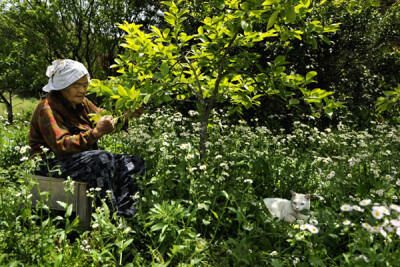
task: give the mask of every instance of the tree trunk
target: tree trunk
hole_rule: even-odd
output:
[[[207,155],[206,147],[206,143],[208,139],[208,123],[210,112],[209,108],[203,107],[201,118],[201,122],[200,141],[200,158],[203,162],[206,159]]]
[[[8,115],[7,114],[8,120],[8,121],[11,125],[13,122],[13,118],[12,101],[12,94],[11,92],[7,92],[9,93],[9,101],[1,92],[0,94],[1,102],[5,104],[6,106],[7,111]]]
[[[11,125],[13,122],[13,116],[12,101],[12,95],[10,91],[9,94],[9,101],[7,105],[6,103],[8,115],[8,120]]]

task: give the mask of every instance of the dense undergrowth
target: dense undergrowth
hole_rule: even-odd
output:
[[[84,266],[88,265],[179,266],[306,266],[310,265],[327,266],[363,266],[367,263],[373,266],[392,266],[397,264],[400,254],[399,245],[400,227],[398,201],[400,190],[399,163],[400,127],[372,122],[367,129],[356,131],[350,128],[351,122],[344,120],[333,128],[317,129],[315,119],[308,116],[294,123],[290,132],[269,129],[255,120],[248,123],[244,121],[231,122],[222,111],[215,111],[209,130],[208,159],[200,162],[198,151],[199,127],[197,112],[191,111],[185,115],[166,109],[158,109],[131,122],[129,133],[114,134],[102,139],[99,146],[113,152],[139,155],[145,159],[148,171],[139,181],[142,190],[135,197],[140,198],[139,211],[133,219],[126,219],[110,215],[106,205],[95,208],[90,231],[84,231],[77,226],[78,221],[68,208],[65,213],[48,212],[45,192],[41,202],[32,207],[30,191],[36,182],[29,178],[36,160],[28,160],[27,136],[29,124],[20,116],[12,126],[4,124],[5,118],[1,118],[0,131],[0,265],[27,265]],[[310,221],[289,224],[271,219],[261,200],[266,197],[290,197],[290,191],[312,194]],[[73,183],[67,181],[65,190],[71,190]],[[89,195],[95,194],[97,190],[90,190]]]

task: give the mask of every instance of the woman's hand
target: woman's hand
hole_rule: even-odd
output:
[[[114,131],[114,120],[112,115],[108,115],[101,117],[97,124],[93,130],[93,135],[97,138],[99,138],[106,134],[108,134]]]

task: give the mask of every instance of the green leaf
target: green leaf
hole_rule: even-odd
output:
[[[285,62],[286,57],[281,55],[277,56],[274,60],[274,64],[277,66],[282,65],[289,63],[286,61]]]
[[[53,221],[53,222],[57,221],[61,221],[65,219],[64,218],[60,216],[58,216],[54,218]]]
[[[168,75],[169,71],[169,67],[167,63],[165,62],[164,61],[161,65],[161,74],[164,78],[165,77]]]
[[[318,48],[318,44],[314,37],[310,37],[309,43],[312,45],[313,49],[317,49]]]
[[[273,259],[271,262],[271,265],[274,267],[284,267],[286,264],[277,259]]]
[[[297,99],[293,98],[289,100],[289,104],[292,105],[296,105],[300,103],[301,102]]]
[[[327,37],[323,35],[319,35],[319,36],[326,44],[330,45],[331,43],[328,37]]]
[[[118,111],[122,109],[122,106],[123,108],[127,100],[127,98],[122,98],[118,100],[117,101],[115,105],[115,110]]]
[[[102,95],[106,96],[110,96],[114,94],[113,93],[111,89],[112,88],[107,87],[109,86],[101,85],[100,87],[100,91]]]
[[[244,3],[240,5],[240,8],[244,10],[246,11],[244,12],[249,12],[249,6],[248,2],[244,2]]]
[[[209,225],[210,223],[210,221],[208,220],[202,219],[203,224],[205,225]]]
[[[130,239],[125,242],[124,243],[121,249],[121,251],[125,250],[133,241],[133,239]]]
[[[145,103],[143,104],[147,104],[151,97],[151,94],[147,94],[144,98],[143,102]]]
[[[153,30],[158,36],[163,37],[161,32],[158,28],[154,26],[150,26]]]
[[[66,211],[66,215],[64,216],[69,217],[70,217],[72,213],[73,205],[74,204],[70,204],[67,209]]]
[[[290,4],[288,5],[287,6],[285,12],[287,22],[290,23],[295,21],[296,19],[296,15],[294,7]]]
[[[325,108],[324,111],[327,116],[331,118],[333,114],[333,110],[330,108]]]
[[[301,0],[302,5],[306,7],[309,7],[311,3],[311,1],[309,0]]]
[[[380,1],[374,0],[376,1],[372,1],[371,4],[371,6],[376,7],[380,7]]]
[[[166,38],[167,38],[170,32],[170,28],[165,28],[167,29],[164,29],[163,33],[163,37]]]
[[[216,218],[217,219],[219,219],[218,214],[212,210],[211,211]]]
[[[225,7],[225,1],[223,0],[214,0],[214,3],[217,8],[221,10],[223,10]]]
[[[317,75],[317,72],[313,71],[311,71],[307,73],[306,76],[306,81],[308,81]]]
[[[127,97],[128,95],[128,94],[125,88],[121,85],[119,85],[118,88],[118,93],[120,96]]]
[[[50,218],[46,219],[46,220],[42,222],[41,227],[44,228],[47,226],[50,221]]]
[[[241,25],[242,29],[246,32],[248,32],[252,31],[252,25],[245,20],[243,20],[241,21]]]
[[[134,84],[129,91],[129,96],[131,100],[136,99],[137,96],[135,86]]]
[[[163,229],[163,227],[167,224],[162,223],[158,223],[156,224],[151,227],[151,231],[158,231],[162,229]]]
[[[175,27],[176,25],[176,20],[175,16],[168,12],[165,12],[164,14],[164,18],[167,23]]]
[[[162,102],[168,102],[172,100],[172,98],[168,95],[162,95],[161,98]]]
[[[153,78],[160,80],[164,80],[162,79],[164,78],[161,73],[154,73],[153,76]]]
[[[170,226],[167,224],[165,224],[162,229],[161,232],[162,235],[168,228]]]
[[[279,11],[274,11],[276,12],[273,12],[268,21],[267,28],[268,29],[272,27],[275,23],[278,15],[279,13]]]
[[[324,4],[327,0],[323,0],[318,4],[320,5]]]
[[[335,32],[339,30],[340,23],[336,23],[338,24],[332,24],[325,27],[323,29],[324,32]]]
[[[63,254],[59,254],[61,255],[58,255],[55,261],[54,266],[54,267],[58,267],[62,266],[62,264]]]
[[[66,209],[67,204],[65,202],[57,201],[56,202],[64,209]]]
[[[263,2],[262,5],[265,6],[276,4],[280,2],[280,0],[267,0]]]

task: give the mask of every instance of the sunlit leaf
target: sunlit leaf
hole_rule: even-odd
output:
[[[225,1],[223,0],[214,0],[214,3],[217,8],[221,10],[223,10],[225,7]]]
[[[294,7],[290,4],[288,5],[287,6],[285,10],[285,14],[287,22],[289,22],[290,23],[295,21],[296,19],[296,15]]]
[[[275,23],[278,15],[279,13],[280,12],[277,11],[273,12],[268,21],[267,28],[268,29],[272,27]]]
[[[317,75],[317,72],[313,71],[311,71],[307,73],[306,76],[306,81],[308,81]]]
[[[118,94],[123,97],[129,96],[128,95],[128,94],[125,88],[121,85],[119,85],[118,88]]]
[[[280,0],[267,0],[263,2],[262,5],[265,6],[276,4],[280,2]]]

